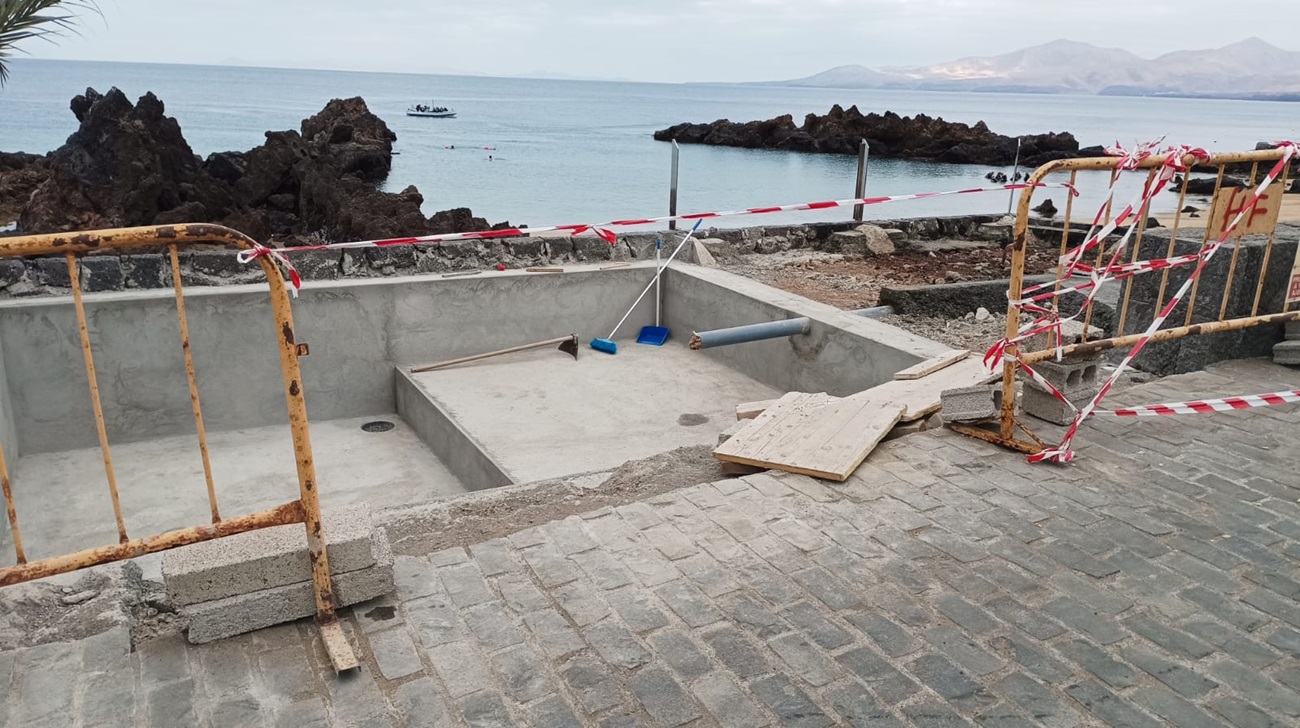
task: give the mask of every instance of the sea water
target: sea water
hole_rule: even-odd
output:
[[[798,124],[807,113],[825,114],[834,103],[868,112],[923,113],[969,124],[984,120],[993,131],[1010,136],[1069,130],[1085,145],[1120,143],[1127,146],[1165,136],[1169,142],[1228,152],[1253,149],[1257,141],[1300,138],[1297,105],[1276,102],[795,88],[763,85],[659,84],[146,64],[102,63],[19,59],[12,62],[10,82],[0,90],[0,150],[43,153],[59,146],[78,127],[68,101],[91,86],[102,92],[116,85],[132,99],[151,91],[161,98],[197,154],[248,149],[261,143],[266,130],[294,129],[333,98],[361,96],[398,136],[388,190],[416,185],[425,197],[425,212],[464,206],[490,221],[532,225],[586,223],[665,214],[668,206],[671,145],[651,139],[653,131],[683,122],[745,121],[792,114]],[[688,213],[853,197],[856,157],[685,145],[681,151],[679,210]],[[985,185],[989,167],[871,159],[867,191],[870,196],[939,191]],[[1007,212],[1011,193],[1001,192],[868,207],[867,217]],[[846,209],[710,221],[723,226],[847,219]],[[404,109],[417,103],[449,106],[459,113],[455,119],[407,118]],[[1077,209],[1095,210],[1101,187],[1089,186]],[[1063,209],[1063,190],[1039,190],[1035,199],[1051,198]],[[1160,208],[1171,208],[1177,196],[1166,195]]]

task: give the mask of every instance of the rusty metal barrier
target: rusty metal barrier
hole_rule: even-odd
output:
[[[334,668],[341,672],[359,664],[339,622],[323,533],[314,464],[299,364],[300,346],[295,340],[292,313],[283,277],[273,261],[266,257],[257,258],[268,282],[300,492],[297,499],[265,510],[226,519],[220,517],[190,346],[178,250],[183,245],[214,242],[245,250],[253,248],[257,242],[235,230],[211,224],[189,224],[0,238],[0,257],[62,254],[66,259],[95,421],[120,543],[29,562],[23,547],[7,464],[0,446],[0,478],[18,564],[0,570],[0,587],[259,529],[295,523],[304,523],[314,586],[317,624]],[[100,398],[76,259],[87,252],[160,246],[168,249],[190,395],[211,509],[211,523],[135,539],[129,538],[122,513]]]
[[[1300,297],[1283,294],[1281,310],[1261,313],[1265,283],[1278,260],[1273,255],[1278,211],[1291,167],[1290,163],[1269,189],[1267,209],[1264,198],[1231,235],[1231,259],[1216,317],[1193,324],[1199,294],[1204,294],[1199,277],[1192,285],[1183,317],[1171,315],[1165,324],[1176,324],[1153,333],[1151,343],[1242,329],[1300,319],[1300,311],[1291,311],[1291,302]],[[1016,416],[1016,378],[1021,366],[1058,358],[1078,357],[1134,346],[1144,338],[1142,333],[1124,335],[1130,314],[1130,302],[1137,276],[1124,279],[1122,300],[1115,314],[1115,330],[1106,338],[1088,340],[1096,302],[1091,299],[1082,312],[1083,332],[1069,342],[1057,340],[1057,332],[1043,333],[1044,346],[1031,350],[1013,343],[1006,348],[1003,369],[1001,409],[993,430],[976,424],[953,424],[953,430],[1030,454],[1042,453],[1046,446]],[[1280,148],[1247,152],[1213,154],[1206,158],[1188,155],[1183,160],[1189,175],[1193,169],[1217,173],[1201,243],[1202,249],[1222,236],[1227,220],[1242,210],[1255,188],[1285,154]],[[1035,183],[1057,181],[1050,178],[1067,174],[1070,185],[1080,189],[1085,177],[1102,178],[1109,190],[1120,173],[1121,158],[1115,157],[1060,160],[1043,165],[1031,175],[1019,201],[1013,240],[1006,337],[1013,341],[1019,333],[1025,275]],[[1244,237],[1248,234],[1268,234],[1249,315],[1229,316],[1229,305]],[[1186,223],[1187,184],[1179,192],[1167,251],[1160,251],[1167,258],[1174,257],[1180,231],[1194,227]],[[1133,237],[1128,244],[1132,253],[1124,262],[1137,263],[1151,212],[1148,200],[1137,213]],[[1066,203],[1061,224],[1059,250],[1061,257],[1076,244],[1071,235],[1083,232],[1071,227],[1076,205],[1072,195]],[[1168,301],[1170,267],[1143,275],[1161,277],[1154,309],[1158,312]],[[1151,184],[1168,157],[1154,154],[1138,163],[1136,169],[1147,170],[1146,183]],[[1227,167],[1250,168],[1245,188],[1223,186]],[[1102,266],[1113,253],[1118,233],[1098,244],[1094,266]],[[1108,202],[1097,224],[1109,223],[1113,210]],[[1054,293],[1061,292],[1063,265],[1058,263]],[[1054,312],[1061,313],[1059,296],[1053,296],[1050,305]],[[1291,270],[1291,261],[1282,261],[1283,272]],[[1018,430],[1029,437],[1028,441],[1017,436]],[[1085,222],[1092,225],[1091,213]]]

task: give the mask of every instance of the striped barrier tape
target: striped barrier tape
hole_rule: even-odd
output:
[[[1300,389],[1280,392],[1177,403],[1159,404],[1117,409],[1108,411],[1098,410],[1093,412],[1091,416],[1137,417],[1179,415],[1234,411],[1269,406],[1274,406],[1300,402]]]
[[[1015,183],[991,187],[826,201],[652,217],[615,220],[601,224],[574,224],[527,228],[508,228],[484,231],[453,233],[275,248],[259,244],[250,249],[239,252],[238,259],[245,264],[262,257],[271,256],[289,271],[295,291],[302,286],[298,274],[286,254],[311,251],[394,246],[400,245],[525,236],[532,233],[551,232],[565,232],[571,235],[578,235],[590,231],[612,245],[616,243],[616,233],[609,228],[647,225],[675,221],[687,221],[784,212],[800,212],[928,199],[957,195],[1023,190],[1029,188],[1064,188],[1077,197],[1077,190],[1069,183],[1041,183]]]
[[[1154,318],[1139,340],[1122,360],[1089,403],[1077,411],[1074,419],[1059,445],[1027,458],[1031,462],[1047,461],[1067,464],[1075,456],[1070,447],[1082,421],[1088,418],[1113,387],[1117,380],[1141,352],[1198,279],[1208,263],[1245,218],[1256,206],[1266,191],[1281,174],[1300,150],[1295,143],[1289,142],[1280,142],[1276,147],[1283,151],[1281,158],[1258,185],[1249,200],[1226,227],[1216,242],[1202,249],[1198,265]]]

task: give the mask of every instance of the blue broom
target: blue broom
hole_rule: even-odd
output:
[[[613,355],[617,353],[617,345],[613,338],[619,329],[658,280],[662,273],[692,237],[703,220],[697,220],[694,226],[661,267],[658,267],[655,275],[637,298],[624,316],[613,329],[607,338],[595,338],[589,343],[592,349]]]

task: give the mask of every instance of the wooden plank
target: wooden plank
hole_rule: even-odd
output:
[[[849,396],[844,399],[902,403],[906,408],[900,421],[909,422],[931,415],[940,409],[940,393],[947,389],[971,386],[991,382],[1001,377],[1001,367],[993,372],[987,371],[980,357],[968,357],[954,364],[923,378],[914,380],[894,380]]]
[[[736,420],[742,420],[753,419],[769,408],[777,403],[777,399],[767,400],[745,403],[736,406]]]
[[[919,379],[952,365],[964,359],[970,355],[969,350],[951,350],[941,355],[932,358],[898,372],[894,376],[894,380],[912,380]]]
[[[835,399],[816,407],[815,395],[787,395],[713,452],[722,461],[775,469],[839,481],[846,480],[881,440],[890,432],[904,412],[904,405],[864,400]]]

